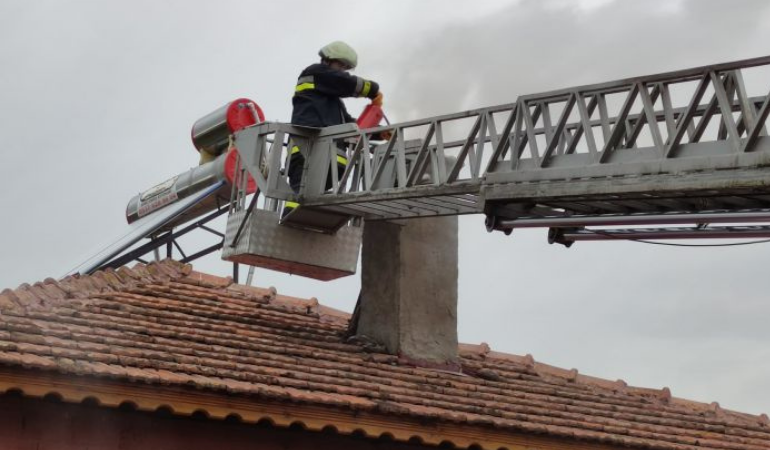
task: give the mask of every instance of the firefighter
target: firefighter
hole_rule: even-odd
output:
[[[347,72],[357,67],[357,53],[347,44],[340,41],[334,41],[319,50],[320,62],[311,65],[304,69],[298,78],[293,99],[293,108],[291,124],[319,128],[357,121],[348,112],[342,100],[345,97],[365,97],[371,99],[373,103],[381,105],[383,97],[378,84],[374,81],[353,75]],[[289,149],[288,176],[291,187],[295,192],[299,191],[302,175],[304,160],[300,147],[290,140]],[[346,149],[342,143],[337,151],[338,173],[341,178],[348,163]],[[295,208],[298,204],[287,201],[286,208]],[[326,189],[330,188],[332,180],[328,179]]]

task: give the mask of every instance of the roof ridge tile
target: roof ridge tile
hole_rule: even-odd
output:
[[[68,292],[54,280],[47,278],[44,282],[40,284],[41,288],[47,292],[51,296],[57,299],[69,298]]]
[[[16,294],[16,292],[10,289],[4,289],[0,294],[0,311],[8,309],[14,309],[19,308],[23,306],[21,300]]]
[[[536,362],[533,355],[529,354],[523,355],[519,355],[508,353],[495,351],[490,349],[487,353],[485,359],[488,360],[496,360],[506,362],[512,362],[523,366],[529,369],[534,369]]]
[[[184,277],[176,281],[191,284],[211,288],[227,288],[234,284],[233,279],[231,276],[223,277],[216,276],[197,271],[191,269],[191,271]]]
[[[132,282],[136,280],[140,280],[141,276],[138,272],[143,264],[136,264],[133,269],[126,266],[122,266],[115,271],[116,276],[117,276],[122,280]],[[86,278],[89,276],[84,276],[82,278]]]
[[[566,381],[573,382],[577,381],[578,373],[577,369],[566,369],[540,362],[537,362],[534,367],[536,373],[541,376],[546,377],[555,377]]]
[[[261,287],[232,283],[226,287],[226,292],[231,293],[237,293],[243,295],[243,297],[252,300],[256,300],[259,302],[269,302],[275,298],[276,294],[275,288],[261,288]]]
[[[491,350],[490,346],[485,342],[481,342],[480,344],[476,344],[458,343],[458,351],[460,355],[464,358],[473,359],[484,359],[490,354]]]

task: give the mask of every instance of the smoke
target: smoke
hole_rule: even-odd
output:
[[[724,2],[718,0],[652,1],[641,2],[623,1],[578,2],[525,0],[473,21],[462,21],[433,31],[418,41],[413,39],[392,42],[393,51],[373,62],[366,70],[382,79],[391,114],[401,121],[473,108],[513,102],[517,96],[562,88],[757,56],[768,52],[764,43],[770,33],[763,25],[770,9],[770,4],[759,0]]]

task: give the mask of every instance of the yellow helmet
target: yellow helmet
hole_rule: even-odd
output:
[[[335,41],[320,49],[319,54],[322,58],[341,61],[352,69],[357,66],[357,54],[354,49],[347,44],[341,41]]]

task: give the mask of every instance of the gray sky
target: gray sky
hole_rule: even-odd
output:
[[[317,59],[318,47],[332,40],[345,39],[359,51],[360,63],[357,73],[381,82],[389,118],[398,121],[510,102],[522,94],[770,54],[770,4],[764,1],[567,1],[346,1],[261,3],[242,1],[197,2],[183,1],[3,1],[0,5],[0,155],[0,204],[3,216],[0,238],[0,289],[61,275],[125,232],[124,208],[131,196],[197,164],[197,155],[188,137],[193,121],[238,96],[257,100],[270,120],[288,121],[293,85],[300,70]],[[621,242],[578,243],[569,249],[547,245],[545,230],[487,234],[481,217],[463,217],[460,232],[460,339],[470,343],[488,342],[495,350],[532,355],[539,361],[645,387],[670,387],[674,395],[753,413],[770,412],[770,328],[766,324],[770,311],[764,270],[770,245],[717,249],[680,249]],[[325,283],[259,270],[254,284],[274,286],[283,294],[318,298],[322,303],[350,311],[360,286],[357,276]],[[213,256],[195,263],[195,269],[226,276],[230,268]],[[355,114],[366,102],[354,99],[347,104]]]

